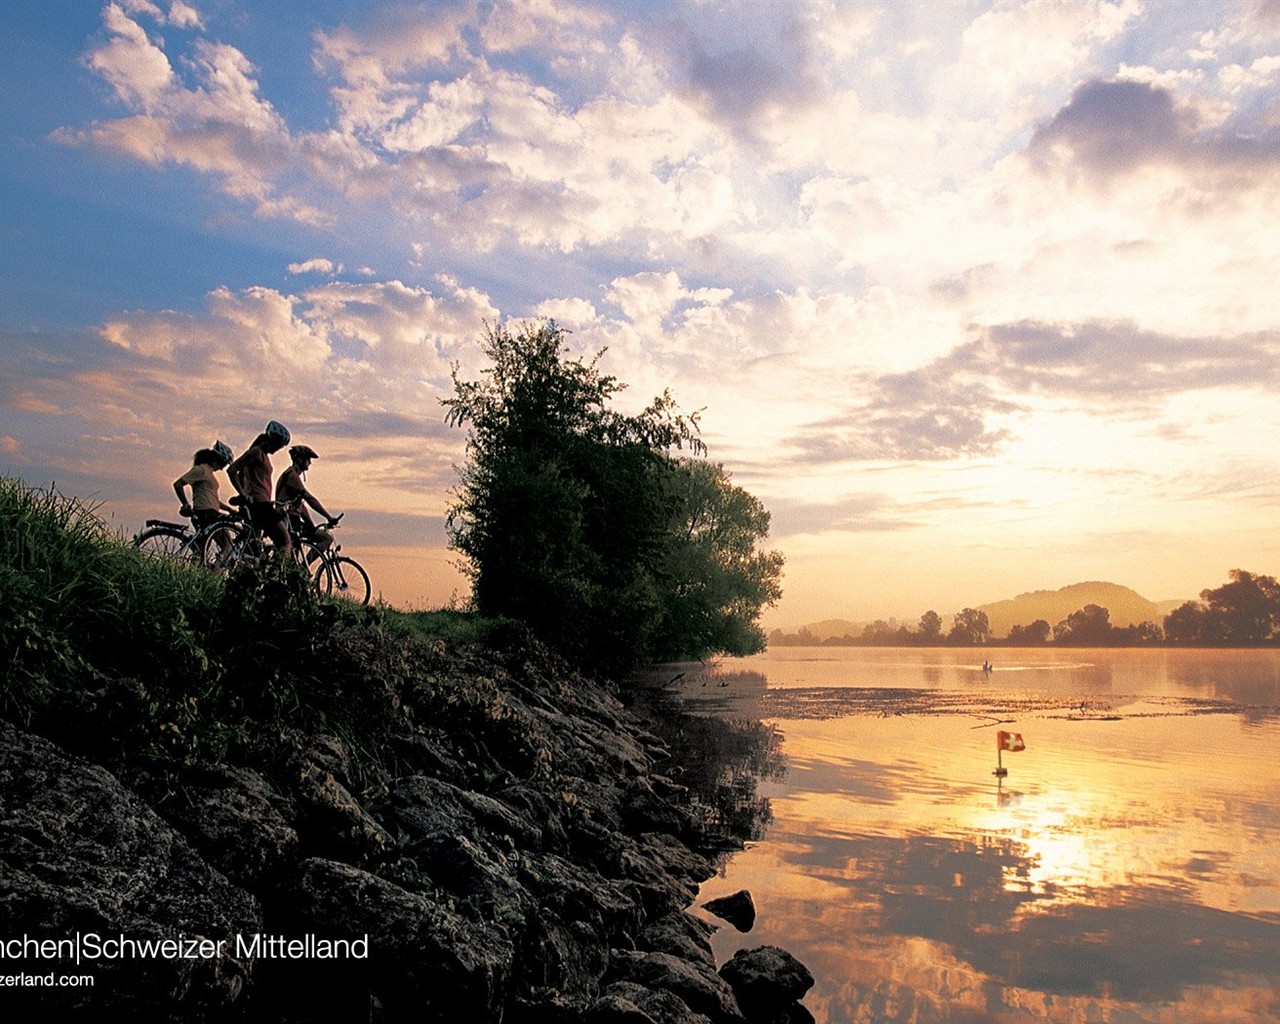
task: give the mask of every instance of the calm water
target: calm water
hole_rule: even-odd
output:
[[[708,714],[761,718],[779,731],[786,771],[759,784],[773,811],[766,833],[704,886],[698,902],[746,888],[757,904],[757,925],[745,936],[722,924],[714,941],[721,960],[738,948],[776,943],[801,958],[818,980],[804,1002],[819,1022],[1252,1022],[1280,1020],[1280,654],[1268,652],[829,649],[786,648],[685,675],[676,685]],[[996,779],[996,728],[1020,732],[1027,749],[1002,755],[1008,777]]]

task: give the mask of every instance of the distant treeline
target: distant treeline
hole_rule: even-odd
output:
[[[1148,621],[1121,627],[1111,624],[1109,610],[1096,604],[1087,604],[1053,626],[1044,619],[1012,626],[1005,637],[993,637],[986,612],[968,607],[957,613],[947,631],[941,616],[933,610],[923,613],[916,629],[879,620],[865,626],[860,634],[819,638],[805,627],[793,634],[774,629],[767,638],[770,646],[1038,646],[1052,643],[1063,646],[1260,646],[1280,642],[1280,585],[1275,578],[1232,569],[1228,583],[1201,592],[1199,601],[1187,601],[1164,618],[1161,624]]]

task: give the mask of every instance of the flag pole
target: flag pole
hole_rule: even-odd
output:
[[[1002,764],[1002,746],[999,733],[997,733],[997,768],[993,774],[998,778],[1002,778],[1007,776],[1007,771]]]

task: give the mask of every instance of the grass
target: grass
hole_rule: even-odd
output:
[[[95,507],[53,490],[36,490],[10,478],[0,478],[0,657],[4,679],[0,686],[0,711],[11,716],[29,715],[62,688],[91,686],[105,672],[123,675],[150,673],[200,647],[194,624],[218,603],[218,581],[179,565],[153,560],[121,544],[97,514]]]
[[[377,759],[395,736],[418,722],[454,731],[460,741],[507,750],[522,763],[538,765],[539,750],[530,728],[514,721],[494,680],[492,660],[463,653],[475,649],[520,648],[524,634],[513,623],[487,620],[462,611],[404,612],[381,604],[366,609],[320,597],[302,569],[290,563],[239,570],[227,577],[138,551],[120,540],[91,506],[76,498],[0,476],[0,716],[111,757],[182,762],[223,759],[237,745],[293,728],[335,731]]]

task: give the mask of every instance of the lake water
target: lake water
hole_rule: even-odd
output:
[[[698,903],[747,888],[759,913],[748,935],[721,923],[713,942],[720,961],[739,949],[773,943],[790,951],[809,967],[817,982],[803,1002],[819,1022],[1255,1022],[1280,1020],[1280,653],[1265,651],[780,648],[763,655],[704,668],[687,666],[675,685],[707,716],[761,720],[776,729],[784,767],[758,783],[773,815],[762,836],[704,885]],[[1006,777],[997,778],[996,729],[1020,733],[1026,750],[1001,755]]]

